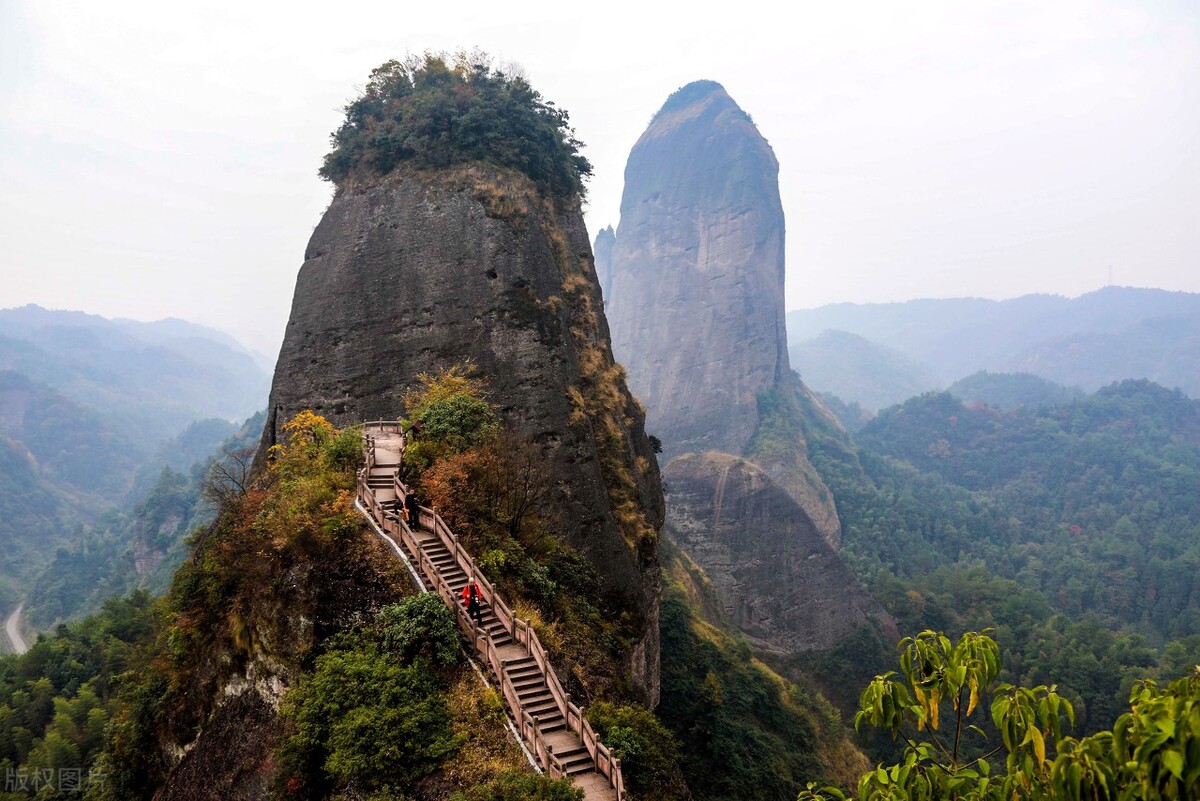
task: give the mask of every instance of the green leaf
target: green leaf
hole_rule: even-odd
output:
[[[1184,763],[1183,755],[1178,750],[1170,749],[1162,752],[1162,762],[1164,767],[1173,775],[1178,779],[1182,778]]]

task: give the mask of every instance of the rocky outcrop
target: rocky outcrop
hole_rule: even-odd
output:
[[[781,380],[789,372],[783,306],[784,223],[777,183],[778,164],[770,147],[749,118],[717,83],[702,80],[684,87],[669,98],[631,152],[626,169],[620,221],[612,254],[612,289],[606,300],[616,356],[628,369],[631,389],[647,408],[649,429],[662,439],[667,457],[687,451],[719,450],[740,455],[758,426],[758,394]]]
[[[610,295],[612,290],[611,284],[612,270],[612,253],[615,242],[615,232],[610,225],[598,231],[593,246],[596,273],[598,282],[601,288],[603,298],[607,299]]]
[[[783,652],[828,648],[866,622],[895,632],[891,620],[839,559],[840,527],[833,496],[809,458],[809,445],[819,442],[825,459],[839,469],[859,470],[856,457],[836,419],[790,368],[784,318],[784,220],[777,184],[778,164],[768,143],[719,84],[703,80],[682,88],[668,99],[630,154],[616,240],[598,236],[597,250],[611,245],[611,288],[604,296],[616,355],[628,368],[630,388],[646,406],[648,429],[663,441],[669,531],[712,579],[718,596],[735,623],[764,649]]]
[[[277,366],[261,453],[280,436],[280,426],[299,410],[312,409],[339,425],[372,419],[393,419],[401,414],[404,390],[417,387],[417,376],[471,359],[488,383],[491,399],[510,428],[540,444],[555,485],[556,530],[599,568],[609,594],[634,622],[637,635],[627,654],[632,675],[652,704],[657,695],[659,573],[656,540],[664,515],[657,467],[644,431],[643,414],[625,386],[624,371],[614,363],[591,251],[577,198],[546,198],[524,177],[496,167],[478,164],[437,171],[398,170],[367,185],[342,187],[313,234],[297,282],[292,311]]]
[[[791,426],[786,441],[768,429],[779,422],[766,420],[780,404],[798,407],[797,399],[782,397],[808,391],[794,379],[788,360],[784,310],[784,218],[778,190],[778,164],[770,147],[749,118],[717,82],[699,81],[683,87],[669,98],[632,150],[626,169],[620,222],[612,248],[611,291],[605,298],[615,353],[628,370],[630,387],[647,409],[648,429],[662,440],[665,457],[708,450],[765,457],[772,475],[790,490],[832,545],[840,542],[840,528],[830,494],[808,462],[802,426]]]
[[[876,626],[895,639],[899,636],[891,619],[861,586],[809,517],[785,489],[754,463],[722,452],[679,456],[663,471],[668,490],[667,530],[713,581],[730,620],[763,650],[783,653],[830,648],[864,624]]]

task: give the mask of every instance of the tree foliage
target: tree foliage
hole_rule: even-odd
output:
[[[474,787],[451,795],[450,801],[582,801],[584,797],[584,790],[575,787],[568,779],[552,779],[547,776],[513,772],[506,772],[487,784]]]
[[[456,664],[461,658],[461,637],[454,615],[437,594],[428,593],[406,598],[401,603],[382,608],[375,619],[380,628],[385,651],[406,662],[423,656],[438,665],[445,666]]]
[[[583,145],[575,137],[566,111],[543,99],[521,75],[492,68],[490,57],[480,52],[448,54],[428,52],[421,56],[389,61],[373,70],[362,96],[346,106],[346,119],[332,137],[333,150],[327,155],[319,174],[339,186],[357,176],[384,176],[402,163],[429,168],[440,168],[471,161],[486,161],[524,173],[544,191],[566,196],[584,193],[583,180],[591,174],[591,164],[578,152]]]
[[[315,667],[287,697],[285,712],[294,726],[282,752],[283,764],[310,775],[307,783],[321,786],[327,782],[358,787],[371,791],[390,789],[401,792],[456,751],[460,743],[451,730],[448,706],[427,663],[402,664],[389,658],[369,641],[351,641],[318,657]]]
[[[1063,736],[1062,721],[1074,722],[1073,706],[1052,685],[1029,688],[1000,683],[1000,650],[986,633],[967,632],[955,644],[942,634],[928,630],[900,642],[900,672],[877,676],[862,694],[855,722],[883,729],[906,743],[901,762],[869,771],[860,778],[856,797],[862,801],[914,799],[972,799],[987,800],[1056,799],[1108,801],[1196,798],[1200,792],[1200,669],[1162,689],[1152,680],[1140,681],[1129,697],[1130,708],[1111,729],[1078,739]],[[966,755],[961,746],[964,738],[984,737],[984,732],[970,720],[990,697],[990,717],[1001,741],[979,755]],[[799,794],[799,801],[848,797],[835,787],[817,791],[815,782]],[[1002,774],[991,758],[1004,755]]]
[[[128,597],[106,600],[101,612],[80,622],[59,626],[54,637],[41,636],[24,655],[0,657],[0,771],[9,779],[5,791],[16,790],[19,780],[26,790],[43,791],[39,797],[67,797],[54,795],[63,770],[80,777],[79,789],[89,789],[104,771],[97,763],[110,736],[122,736],[120,729],[110,729],[122,706],[122,695],[141,667],[137,652],[138,644],[157,631],[162,622],[162,608],[142,590]],[[0,792],[0,798],[28,798],[29,792]]]
[[[1081,732],[1110,728],[1139,677],[1170,678],[1181,662],[1200,660],[1200,643],[1193,638],[1200,621],[1200,403],[1145,381],[1126,381],[1069,404],[1047,408],[1004,411],[981,405],[969,406],[944,393],[930,393],[881,413],[858,437],[864,477],[844,474],[814,447],[814,459],[834,493],[843,527],[843,557],[905,629],[968,630],[994,627],[1007,652],[1002,681],[1032,685],[1054,683],[1074,705]],[[882,652],[870,672],[883,670],[888,655]]]

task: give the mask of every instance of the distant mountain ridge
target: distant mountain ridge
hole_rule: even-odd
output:
[[[113,523],[119,505],[147,497],[165,463],[179,471],[204,458],[235,426],[229,421],[246,419],[265,406],[269,377],[253,354],[222,332],[173,318],[147,323],[29,305],[0,311],[0,554],[0,611],[11,608],[30,592],[35,578],[57,558],[73,557],[85,571],[57,577],[68,592],[86,593],[92,581],[104,586],[116,562],[102,559],[91,547],[99,540],[116,553],[137,544],[122,540],[128,533]],[[38,625],[52,623],[58,612],[37,613],[53,607],[69,615],[77,607],[50,598],[62,588],[46,592],[24,612],[26,619]]]
[[[789,345],[794,354],[801,347],[812,350],[812,341],[828,330],[848,332],[897,351],[921,365],[942,386],[979,371],[1030,373],[1061,384],[1092,391],[1118,380],[1141,377],[1200,398],[1200,294],[1125,287],[1108,287],[1076,298],[1034,294],[1002,301],[973,298],[915,300],[901,303],[867,304],[837,304],[787,313]],[[796,368],[807,375],[805,364],[797,359]],[[835,391],[812,381],[818,391]],[[846,401],[866,403],[863,398],[845,397]]]
[[[937,388],[939,382],[924,365],[894,349],[849,332],[827,329],[811,340],[790,344],[789,353],[791,361],[808,384],[841,399],[857,402],[866,408],[877,410],[898,403],[926,391]]]
[[[78,403],[103,411],[126,437],[148,440],[149,448],[179,432],[194,420],[215,417],[241,421],[263,407],[271,380],[260,359],[224,333],[173,318],[149,323],[109,319],[76,311],[60,311],[29,305],[0,311],[0,368],[19,372]]]

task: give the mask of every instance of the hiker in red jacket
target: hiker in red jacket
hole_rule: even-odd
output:
[[[468,612],[478,625],[482,625],[481,600],[481,596],[477,584],[472,580],[463,588],[462,593],[463,602],[466,607]]]

